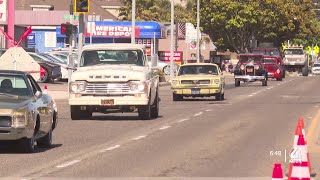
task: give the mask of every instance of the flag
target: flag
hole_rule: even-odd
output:
[[[17,44],[20,45],[23,40],[32,32],[32,29],[30,25],[27,29],[22,35],[19,40]]]
[[[177,26],[178,25],[177,31],[179,31],[177,33],[178,35],[178,39],[185,39],[186,35],[186,23],[184,22],[178,22]]]

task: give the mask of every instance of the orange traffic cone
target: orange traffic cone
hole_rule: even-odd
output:
[[[291,172],[289,174],[288,180],[302,180],[300,179],[306,180],[310,180],[310,174],[307,156],[306,147],[305,141],[303,135],[299,135],[299,137],[297,147],[295,150],[295,153],[292,155],[295,157],[291,157],[290,161],[290,170]]]
[[[302,133],[302,129],[300,125],[298,124],[296,128],[294,138],[293,149],[295,149],[296,148],[298,143],[299,135],[304,135]]]
[[[308,166],[309,166],[310,174],[313,174],[314,176],[314,173],[311,173],[311,169],[310,158],[309,153],[307,147],[307,143],[305,131],[304,119],[300,117],[298,120],[297,129],[299,125],[301,127],[302,135],[303,135],[305,140],[306,148],[308,163],[309,163]]]
[[[48,94],[48,88],[46,84],[44,87],[43,93],[45,94]]]
[[[272,180],[283,180],[283,173],[282,168],[280,163],[278,163],[274,164],[274,166],[272,176]]]

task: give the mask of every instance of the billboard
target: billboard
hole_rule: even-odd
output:
[[[183,51],[174,51],[173,58],[174,58],[174,62],[179,65],[181,65],[181,64],[183,60]],[[161,61],[170,62],[170,51],[159,51],[159,60]]]

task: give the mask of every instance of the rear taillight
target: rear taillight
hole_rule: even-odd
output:
[[[46,72],[46,70],[40,66],[40,77],[44,76]]]

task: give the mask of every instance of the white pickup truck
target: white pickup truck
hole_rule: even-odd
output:
[[[69,88],[70,95],[69,102],[72,120],[85,119],[90,119],[93,112],[109,113],[112,112],[133,112],[137,110],[140,119],[147,120],[159,117],[159,76],[157,72],[157,59],[152,59],[149,64],[145,52],[145,47],[142,45],[118,43],[116,44],[106,44],[88,45],[83,47],[81,56],[79,62],[79,66],[76,71],[72,73]]]

